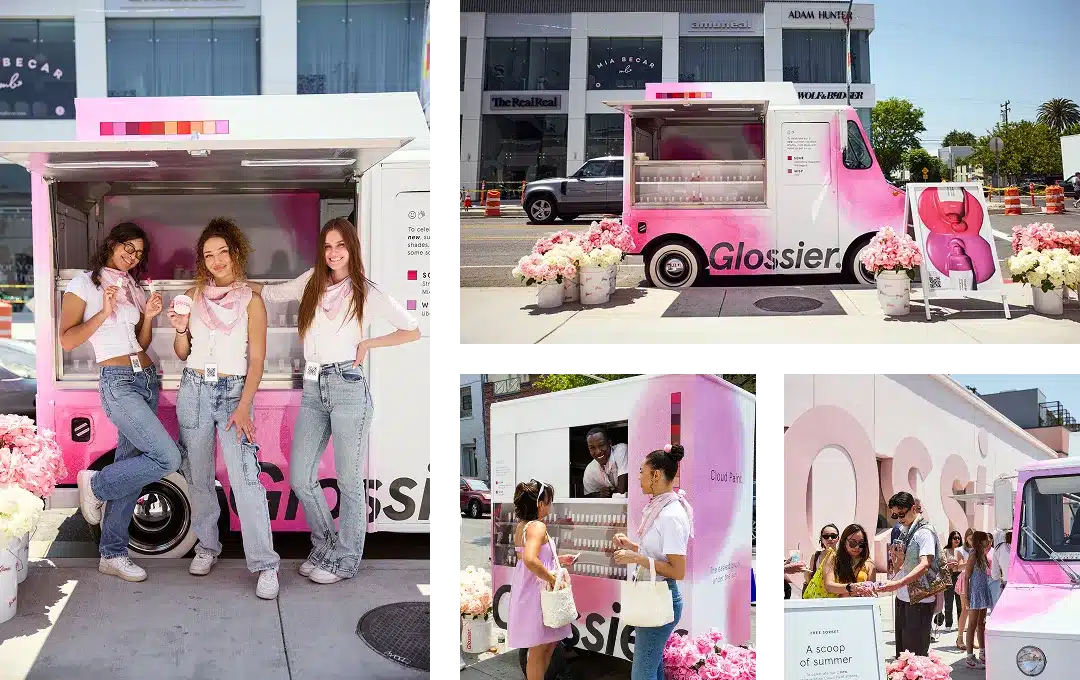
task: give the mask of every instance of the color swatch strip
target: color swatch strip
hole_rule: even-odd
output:
[[[207,120],[203,121],[147,121],[125,122],[100,122],[100,136],[133,136],[156,135],[186,135],[197,134],[206,135],[229,134],[229,120]]]
[[[712,99],[714,95],[710,92],[660,92],[655,95],[656,99]]]

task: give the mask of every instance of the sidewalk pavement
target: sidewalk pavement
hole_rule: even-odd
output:
[[[608,303],[590,308],[576,303],[548,311],[536,308],[536,288],[461,288],[461,342],[470,343],[838,343],[1074,343],[1080,340],[1080,304],[1068,299],[1063,317],[1045,317],[1032,312],[1030,288],[1010,282],[1004,288],[1013,318],[1005,320],[1000,298],[983,292],[979,299],[933,299],[931,321],[927,323],[919,289],[913,290],[910,316],[884,317],[874,287],[851,285],[811,286],[696,287],[682,291],[641,288],[618,288]],[[807,312],[775,312],[762,309],[774,305],[800,305]]]
[[[282,561],[279,598],[275,601],[259,600],[253,591],[257,577],[249,573],[243,560],[221,560],[208,576],[196,577],[187,574],[188,560],[140,560],[150,577],[140,584],[97,573],[98,559],[32,560],[29,577],[20,585],[18,615],[0,627],[0,680],[64,680],[85,677],[143,680],[250,678],[282,680],[315,678],[349,680],[359,677],[382,679],[427,678],[428,674],[402,666],[374,651],[355,633],[361,616],[377,606],[404,601],[427,601],[428,561],[364,560],[355,578],[328,586],[315,585],[298,574],[299,560]]]
[[[953,646],[956,638],[956,631],[942,632],[938,635],[938,643],[931,643],[931,651],[952,667],[952,680],[964,680],[969,679],[986,680],[986,671],[972,669],[967,666],[965,661],[967,654]],[[886,653],[886,661],[891,660],[896,657],[894,617],[894,597],[878,597],[878,602],[881,613],[881,621]]]

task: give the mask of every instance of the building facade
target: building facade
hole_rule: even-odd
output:
[[[113,0],[4,0],[0,5],[0,140],[66,140],[75,138],[75,97],[199,96],[422,91],[427,0]],[[0,164],[0,294],[14,295],[32,283],[29,177],[20,167]],[[426,148],[426,140],[419,140],[412,148]]]
[[[482,181],[513,186],[523,181],[572,173],[589,158],[623,153],[623,116],[603,102],[643,99],[646,82],[793,82],[801,100],[810,103],[846,103],[846,2],[775,2],[767,0],[626,0],[616,12],[612,3],[601,0],[532,0],[514,8],[520,13],[507,13],[507,5],[493,0],[461,0],[461,183],[469,188]],[[874,27],[874,5],[855,4],[851,16],[852,77],[851,99],[867,129],[876,99],[870,76],[869,37]]]
[[[486,480],[490,478],[485,432],[485,411],[483,399],[483,376],[479,374],[461,374],[460,379],[460,475],[468,477],[474,477]]]

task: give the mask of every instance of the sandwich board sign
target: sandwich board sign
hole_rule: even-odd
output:
[[[877,597],[785,600],[785,680],[886,680],[884,640]]]

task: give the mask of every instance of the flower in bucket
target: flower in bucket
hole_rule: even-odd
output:
[[[605,245],[584,253],[581,262],[581,267],[602,268],[611,267],[617,265],[621,260],[623,256],[623,251],[612,245]]]
[[[932,652],[929,656],[917,656],[908,651],[900,653],[899,659],[886,663],[886,673],[889,680],[950,680],[952,668]]]
[[[0,484],[15,484],[43,499],[49,497],[55,488],[57,481],[68,475],[60,448],[52,432],[46,429],[39,431],[31,419],[22,416],[0,415]]]
[[[565,229],[538,240],[533,249],[532,253],[543,255],[561,245],[566,245],[577,244],[579,240],[579,236]]]
[[[612,245],[624,253],[635,249],[635,243],[629,228],[617,219],[611,218],[606,218],[598,222],[593,222],[587,232],[580,237],[581,246],[586,253],[606,245]]]
[[[1068,250],[1061,248],[1040,251],[1032,248],[1026,248],[1008,259],[1008,264],[1013,281],[1037,287],[1046,292],[1063,287],[1076,289],[1080,283],[1080,256],[1072,255]]]
[[[663,656],[665,676],[673,680],[756,680],[756,652],[752,649],[724,644],[720,633],[714,630],[694,638],[677,633],[671,636],[666,644]]]
[[[493,600],[491,581],[491,575],[486,570],[470,566],[460,573],[460,586],[459,590],[460,612],[463,617],[470,617],[474,619],[488,619],[492,612]]]
[[[864,267],[875,275],[884,271],[902,272],[913,278],[915,269],[923,263],[922,255],[915,241],[906,233],[897,235],[891,227],[885,226],[872,239],[868,247],[862,254],[861,262]]]
[[[543,255],[534,253],[522,257],[517,265],[512,271],[512,275],[527,286],[536,283],[562,282],[564,277],[574,277],[577,273],[577,266],[571,258],[570,248],[560,246],[549,251]]]
[[[11,486],[4,488],[0,488],[0,547],[6,547],[11,540],[21,537],[28,533],[32,533],[43,509],[43,502],[38,496],[18,486]]]
[[[1026,249],[1031,249],[1037,251],[1045,251],[1057,249],[1065,249],[1074,255],[1080,255],[1080,232],[1074,230],[1068,231],[1058,231],[1054,225],[1049,223],[1033,223],[1023,227],[1018,225],[1013,227],[1011,242],[1013,253],[1017,254]]]

